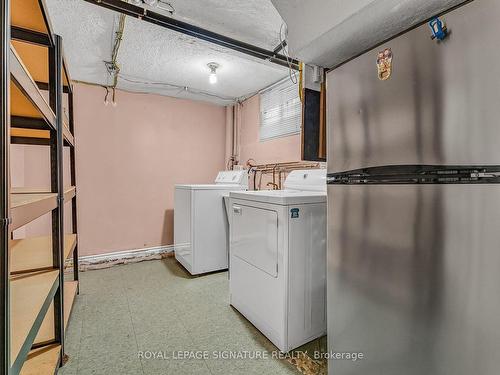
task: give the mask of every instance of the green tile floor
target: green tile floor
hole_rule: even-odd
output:
[[[274,358],[262,359],[244,359],[222,360],[213,358],[213,351],[266,351],[270,353],[276,349],[265,337],[229,305],[227,272],[192,278],[172,257],[166,259],[113,267],[108,269],[82,272],[80,294],[76,300],[66,335],[66,352],[70,361],[59,371],[60,375],[87,374],[119,375],[152,374],[240,374],[244,375],[299,374],[298,370],[284,360]],[[209,352],[209,359],[172,359],[172,353],[177,351]],[[170,358],[140,359],[140,351],[145,357],[159,353]]]

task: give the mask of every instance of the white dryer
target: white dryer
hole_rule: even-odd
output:
[[[230,303],[277,346],[283,352],[287,352],[326,334],[326,169],[292,171],[284,182],[285,190],[277,191],[230,192],[232,211],[230,241]]]
[[[248,186],[248,175],[246,169],[238,171],[223,171],[218,174],[214,184],[182,185],[175,185],[174,222],[174,240],[175,258],[193,275],[228,269],[228,226],[223,196],[234,190],[246,190]]]

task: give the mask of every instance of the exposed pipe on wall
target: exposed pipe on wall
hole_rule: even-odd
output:
[[[237,142],[236,135],[237,137],[236,130],[236,125],[237,127],[236,118],[236,107],[234,104],[232,107],[232,154],[233,164],[235,165],[239,163],[239,161],[237,158]]]
[[[238,164],[240,163],[240,156],[241,134],[241,109],[242,105],[241,103],[237,103],[233,106],[234,114],[234,132],[233,130],[234,138],[234,147],[233,154],[237,165]]]
[[[226,170],[233,170],[236,164],[235,155],[235,138],[234,134],[235,124],[235,110],[234,106],[227,106],[226,109],[226,146],[225,144],[226,150],[225,156],[226,162]]]
[[[252,159],[249,159],[246,164],[249,169],[249,174],[253,176],[253,186],[254,190],[262,190],[262,178],[266,175],[271,175],[272,181],[266,184],[267,187],[272,187],[273,190],[281,190],[283,187],[283,181],[287,174],[293,170],[310,169],[316,169],[320,168],[321,164],[316,162],[293,162],[271,163],[258,165],[251,162]],[[258,184],[257,181],[257,177],[259,177]]]

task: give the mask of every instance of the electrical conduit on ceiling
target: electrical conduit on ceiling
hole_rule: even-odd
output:
[[[117,58],[119,50],[123,37],[125,25],[125,15],[121,14],[120,16],[118,29],[115,35],[115,40],[112,53],[112,58],[111,63],[114,70],[113,84],[113,88],[116,88],[118,81],[118,77],[120,72],[120,68],[117,62]]]
[[[111,61],[105,61],[106,68],[109,74],[112,78],[112,84],[110,85],[103,86],[106,90],[105,98],[104,101],[107,106],[110,88],[112,91],[112,102],[113,106],[116,106],[116,90],[119,78],[126,82],[147,85],[155,85],[168,86],[174,89],[188,92],[192,94],[203,96],[216,98],[229,104],[235,103],[238,98],[229,97],[225,97],[212,93],[200,90],[193,89],[189,87],[162,82],[156,82],[144,81],[123,75],[117,60],[119,51],[124,34],[126,15],[124,14],[120,14],[118,28],[115,34],[111,58]],[[177,92],[178,95],[181,92]]]
[[[118,82],[120,67],[117,62],[117,58],[119,50],[123,37],[125,25],[125,15],[121,14],[119,17],[119,22],[118,29],[115,33],[112,52],[111,61],[104,62],[107,70],[113,80],[112,85],[105,87],[106,91],[106,94],[104,102],[107,104],[107,100],[109,93],[108,88],[112,88],[112,104],[116,107],[116,89]]]

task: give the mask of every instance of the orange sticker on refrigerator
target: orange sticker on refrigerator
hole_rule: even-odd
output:
[[[378,53],[377,62],[378,74],[378,78],[383,81],[389,79],[392,73],[392,68],[393,54],[391,49],[388,48]]]

